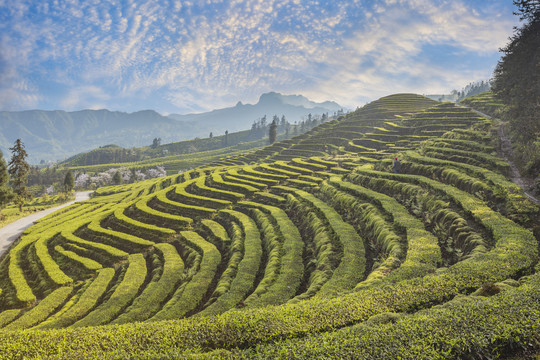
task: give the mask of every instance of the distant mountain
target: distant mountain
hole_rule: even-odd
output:
[[[253,105],[239,102],[233,107],[220,109],[198,114],[188,114],[184,115],[172,114],[168,117],[177,120],[191,122],[196,122],[199,126],[203,126],[217,134],[222,134],[225,130],[232,131],[238,131],[250,128],[254,121],[266,115],[269,123],[274,115],[281,117],[283,114],[290,123],[300,121],[310,113],[313,115],[327,113],[331,115],[344,108],[337,103],[328,101],[321,103],[313,102],[301,95],[284,95],[274,92],[270,92],[261,95],[257,103]]]
[[[17,138],[21,138],[29,155],[29,163],[36,164],[42,160],[49,161],[61,160],[76,154],[106,145],[113,144],[128,148],[150,145],[154,138],[161,138],[162,144],[200,137],[207,137],[211,131],[215,135],[221,135],[227,130],[231,132],[249,129],[254,121],[266,115],[270,122],[273,115],[285,116],[291,124],[310,114],[314,115],[328,112],[331,115],[342,108],[334,102],[315,103],[300,95],[283,95],[272,92],[261,95],[257,104],[252,105],[239,102],[236,106],[198,114],[176,115],[164,116],[151,110],[128,113],[105,110],[85,110],[73,112],[35,110],[14,112],[0,111],[0,149],[8,160],[10,156],[9,149]]]
[[[85,110],[74,112],[33,110],[16,112],[0,112],[0,148],[8,160],[10,156],[9,149],[17,138],[21,138],[29,155],[28,159],[30,163],[37,164],[42,160],[49,161],[60,160],[75,154],[109,144],[115,144],[127,147],[150,145],[154,137],[162,137],[162,142],[176,141],[190,137],[194,130],[193,124],[184,124],[150,110],[132,113],[114,112],[107,110]]]

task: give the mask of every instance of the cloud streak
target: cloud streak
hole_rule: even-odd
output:
[[[0,109],[61,108],[68,110],[102,106],[115,110],[135,111],[144,108],[152,108],[162,112],[189,112],[229,106],[239,100],[253,102],[263,92],[273,90],[288,93],[302,93],[316,100],[335,100],[350,107],[398,90],[422,92],[447,90],[490,75],[498,55],[496,50],[505,43],[515,23],[507,4],[494,2],[489,6],[462,1],[388,0],[384,2],[292,0],[177,1],[123,0],[119,2],[71,0],[58,1],[5,0],[0,7]]]

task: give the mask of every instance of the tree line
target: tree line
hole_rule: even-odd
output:
[[[273,115],[272,122],[268,123],[266,115],[254,121],[251,127],[250,134],[251,139],[254,140],[262,138],[268,135],[270,145],[277,140],[277,134],[284,134],[286,139],[306,132],[319,125],[329,120],[328,113],[313,116],[310,112],[306,117],[299,122],[295,122],[294,124],[289,123],[284,115],[280,117],[276,115]]]
[[[538,177],[540,183],[540,45],[540,0],[513,0],[517,10],[514,14],[519,16],[523,23],[521,27],[516,27],[509,43],[501,50],[503,54],[495,69],[492,87],[493,92],[505,105],[502,112],[502,118],[508,122],[512,134],[515,160],[522,170],[529,175]]]

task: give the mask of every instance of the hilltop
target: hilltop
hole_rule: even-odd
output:
[[[518,351],[538,350],[540,279],[538,272],[538,207],[530,202],[519,187],[505,178],[510,166],[495,154],[497,123],[467,108],[411,94],[398,94],[384,97],[346,115],[320,125],[303,134],[260,149],[234,154],[182,173],[132,184],[99,188],[93,198],[42,219],[22,236],[0,262],[0,358],[26,357],[103,358],[349,358],[437,358],[495,357]],[[392,167],[395,156],[402,162],[398,170]]]

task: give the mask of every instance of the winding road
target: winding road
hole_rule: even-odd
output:
[[[22,234],[24,230],[31,226],[37,220],[62,208],[69,206],[76,202],[90,199],[90,196],[93,191],[75,192],[75,200],[63,204],[59,206],[38,212],[25,217],[7,225],[0,229],[0,256],[6,251],[7,251],[10,245]]]

